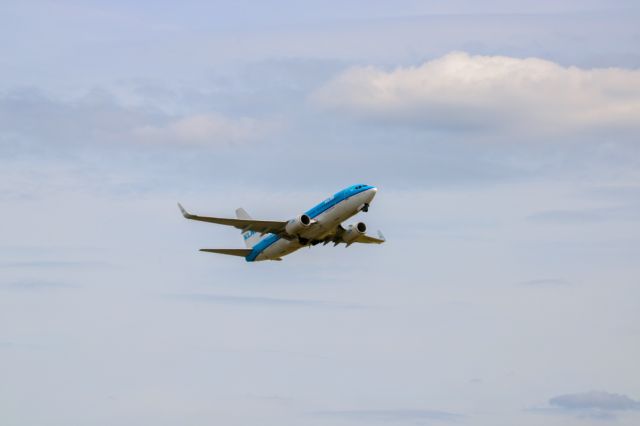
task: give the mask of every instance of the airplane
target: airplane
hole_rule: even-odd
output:
[[[363,184],[357,184],[345,188],[298,216],[288,221],[268,221],[252,219],[243,208],[237,208],[236,219],[201,216],[190,214],[178,203],[183,216],[188,219],[231,226],[240,229],[247,249],[201,249],[199,251],[244,257],[247,262],[268,260],[281,261],[283,257],[305,246],[313,246],[320,243],[324,245],[333,242],[335,246],[343,242],[348,248],[352,243],[380,244],[387,241],[379,230],[377,237],[366,235],[366,225],[362,222],[343,228],[342,223],[362,211],[367,212],[377,192],[377,187]]]

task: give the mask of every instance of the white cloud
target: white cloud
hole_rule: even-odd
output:
[[[640,126],[640,70],[621,69],[617,68],[589,69],[562,66],[546,60],[535,58],[522,59],[503,56],[472,56],[466,53],[455,52],[415,67],[401,67],[388,71],[372,67],[353,67],[339,75],[312,94],[311,100],[322,107],[353,115],[362,119],[446,129],[467,129],[516,130],[534,133],[547,132],[567,132],[598,129],[637,130]]]
[[[278,126],[276,122],[247,118],[233,118],[215,113],[193,115],[178,119],[167,124],[159,126],[149,125],[136,128],[133,134],[144,141],[193,144],[236,144],[260,139],[275,131]]]

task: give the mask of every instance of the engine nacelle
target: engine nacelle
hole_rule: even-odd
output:
[[[367,229],[365,223],[360,222],[355,225],[350,225],[341,238],[348,244],[350,244],[356,240],[359,236],[364,235]]]
[[[309,216],[304,213],[296,218],[289,221],[285,227],[285,231],[288,235],[293,236],[297,236],[303,231],[310,226],[312,222]]]

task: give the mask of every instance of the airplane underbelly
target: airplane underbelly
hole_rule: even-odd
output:
[[[278,259],[291,253],[295,251],[302,246],[296,241],[292,241],[281,239],[265,249],[260,255],[257,260],[261,260]]]

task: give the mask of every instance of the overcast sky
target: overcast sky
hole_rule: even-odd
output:
[[[0,7],[0,424],[11,426],[68,425],[400,425],[546,426],[637,425],[640,421],[640,7],[635,1],[327,1],[308,4],[284,0],[264,2],[170,1],[3,1]],[[261,219],[288,220],[345,186],[357,183],[374,184],[380,189],[370,211],[359,218],[388,237],[386,245],[302,249],[281,262],[248,263],[238,258],[199,253],[198,248],[243,248],[240,233],[226,227],[184,221],[175,201],[200,214],[231,216],[238,206]]]

